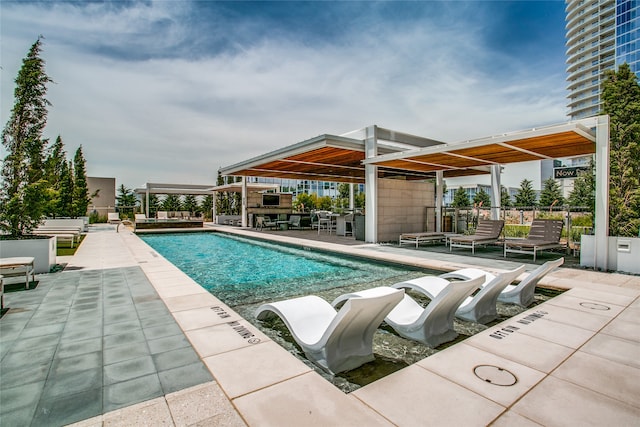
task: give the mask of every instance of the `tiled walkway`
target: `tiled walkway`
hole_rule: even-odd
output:
[[[545,282],[570,291],[426,359],[346,395],[265,336],[129,232],[108,227],[89,234],[68,266],[76,271],[39,276],[42,286],[64,275],[78,279],[78,287],[83,274],[104,279],[111,274],[119,274],[117,281],[129,281],[128,274],[148,280],[184,335],[215,380],[174,392],[163,390],[164,395],[88,419],[80,425],[239,425],[264,426],[303,425],[409,425],[640,425],[640,277],[562,268],[545,278]],[[466,267],[473,258],[452,256],[433,259],[424,251],[369,245],[347,247],[326,242],[310,242],[290,237],[273,235],[275,240],[444,270]],[[11,371],[17,360],[5,365],[12,352],[31,342],[13,329],[6,337],[8,348],[3,344],[0,369]],[[25,364],[23,375],[14,378],[42,375],[35,392],[47,393],[45,382],[52,378],[51,390],[58,386],[52,363],[48,373],[38,373],[37,363]],[[18,300],[16,295],[44,291],[39,285],[38,290],[8,295],[7,303],[15,314],[32,309],[46,320],[49,304],[36,307]],[[18,396],[0,395],[1,413],[16,413],[23,406]],[[149,343],[163,338],[148,336],[138,315],[150,356],[139,356],[141,366],[157,365]],[[109,410],[106,390],[112,374],[101,363],[104,412]],[[124,313],[140,312],[134,305],[118,310],[117,305],[101,312],[102,319]],[[34,412],[32,425],[55,425],[51,416],[45,421]],[[91,306],[91,298],[77,297],[78,306]],[[35,328],[67,328],[44,322]],[[70,297],[66,290],[54,295],[60,301]],[[129,351],[135,355],[138,345],[132,343]],[[76,419],[90,416],[80,411]],[[230,231],[246,234],[252,232],[234,229]],[[61,334],[50,330],[43,336]],[[48,400],[38,397],[38,406]],[[507,268],[505,263],[490,268]],[[165,387],[158,374],[159,387]],[[129,317],[120,323],[134,321]]]
[[[3,354],[0,370],[0,420],[3,425],[65,425],[210,381],[211,376],[139,266],[99,270],[73,271],[38,276],[39,286],[33,291],[9,294],[8,302],[12,308],[0,322],[0,344]]]

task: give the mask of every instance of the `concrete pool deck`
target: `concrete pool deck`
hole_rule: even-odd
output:
[[[148,282],[164,305],[183,335],[213,379],[198,376],[191,385],[169,385],[164,393],[133,399],[132,404],[110,411],[107,403],[102,410],[91,417],[76,413],[59,419],[87,426],[126,425],[400,425],[432,424],[439,425],[631,425],[640,423],[640,277],[561,268],[544,279],[543,283],[570,290],[561,295],[417,363],[348,394],[344,394],[214,297],[126,229],[105,226],[93,227],[74,256],[66,259],[68,273],[95,272],[106,274],[129,272],[135,282]],[[505,269],[521,262],[481,260],[455,254],[436,258],[427,252],[389,246],[369,245],[348,246],[260,232],[259,237],[287,243],[448,271],[472,265],[490,269]],[[20,306],[20,292],[6,294],[7,313],[1,321],[0,373],[11,370],[9,355],[30,339],[28,323],[9,340],[3,330],[13,317],[30,310],[34,316],[51,307],[45,304]],[[32,416],[12,425],[40,425],[42,402],[29,405],[19,400],[14,387],[0,386],[0,418],[33,408]],[[31,383],[32,393],[47,394],[57,383],[53,376],[48,390],[44,381]],[[223,231],[256,236],[254,231],[220,226]],[[104,379],[110,376],[115,368],[100,361]],[[43,283],[62,272],[36,277]],[[73,319],[67,319],[59,328],[73,327]],[[102,292],[104,317],[109,309]],[[103,402],[109,385],[102,384]],[[109,340],[103,325],[103,344]],[[37,374],[25,368],[22,375]]]

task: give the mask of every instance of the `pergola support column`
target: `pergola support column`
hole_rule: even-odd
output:
[[[365,241],[371,243],[377,243],[377,222],[378,218],[377,205],[377,192],[378,182],[377,166],[370,164],[365,164],[365,196],[366,200],[365,221]],[[365,159],[377,157],[377,137],[376,126],[370,126],[366,128],[365,147]]]
[[[444,173],[441,171],[437,171],[436,174],[436,232],[442,232],[442,219],[443,197],[444,177]]]
[[[242,175],[241,180],[242,187],[241,198],[241,224],[243,228],[247,227],[248,222],[247,213],[247,177]]]
[[[607,271],[609,250],[608,240],[609,230],[609,195],[610,161],[609,155],[610,143],[610,130],[609,115],[597,116],[596,131],[596,158],[595,163],[596,167],[595,192],[595,263],[595,268],[603,271]]]
[[[501,165],[492,165],[491,168],[491,220],[498,220],[500,216],[501,204]]]

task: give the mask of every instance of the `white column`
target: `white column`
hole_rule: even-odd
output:
[[[443,190],[444,184],[443,171],[437,171],[436,174],[436,228],[435,232],[442,232],[442,220]]]
[[[149,211],[150,213],[149,204],[149,198],[150,200],[149,193],[149,185],[147,182],[146,194],[145,213],[145,217],[148,218],[149,218]]]
[[[608,269],[608,252],[609,216],[609,190],[610,168],[609,148],[610,144],[610,133],[609,116],[598,116],[596,128],[596,155],[595,166],[596,170],[595,185],[595,252],[595,257],[594,264],[596,268],[605,271]]]
[[[349,185],[349,210],[352,212],[356,211],[355,210],[355,202],[354,185],[355,184],[351,183]]]
[[[245,176],[242,176],[241,180],[242,186],[241,201],[242,205],[241,214],[242,227],[247,227],[247,180]]]
[[[500,219],[501,199],[501,165],[492,165],[491,168],[491,219],[496,220]]]
[[[377,172],[377,166],[369,164],[365,164],[365,195],[366,199],[365,212],[365,241],[371,243],[377,243],[377,224],[378,220],[377,205],[377,183],[378,179]],[[366,128],[365,147],[365,158],[369,159],[377,156],[377,145],[376,126],[371,126]]]
[[[213,191],[213,195],[212,212],[212,222],[215,223],[216,223],[217,208],[217,196],[218,192],[217,191]]]

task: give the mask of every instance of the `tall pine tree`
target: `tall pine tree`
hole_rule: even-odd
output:
[[[617,72],[610,70],[605,73],[605,81],[602,87],[602,96],[604,108],[604,113],[610,115],[610,150],[609,233],[614,236],[638,236],[640,225],[640,86],[635,75],[627,64],[622,64]]]
[[[541,190],[539,204],[541,207],[562,206],[564,205],[564,198],[559,184],[556,180],[552,178],[547,178],[543,183],[543,189]]]
[[[73,216],[76,217],[88,215],[87,214],[88,207],[91,200],[89,195],[86,171],[86,164],[82,150],[82,145],[76,151],[74,158],[74,169],[73,206]]]
[[[47,120],[48,107],[52,104],[46,99],[47,85],[52,81],[45,72],[45,61],[40,57],[43,37],[39,37],[30,49],[15,80],[16,86],[14,93],[15,102],[9,120],[2,132],[2,143],[8,153],[2,164],[2,188],[0,192],[0,228],[15,238],[29,233],[40,221],[43,216],[45,207],[46,182],[44,178],[44,148],[47,142],[43,138],[43,133]]]
[[[536,206],[536,194],[532,186],[532,181],[525,179],[521,181],[520,187],[515,195],[515,207],[531,207]]]

